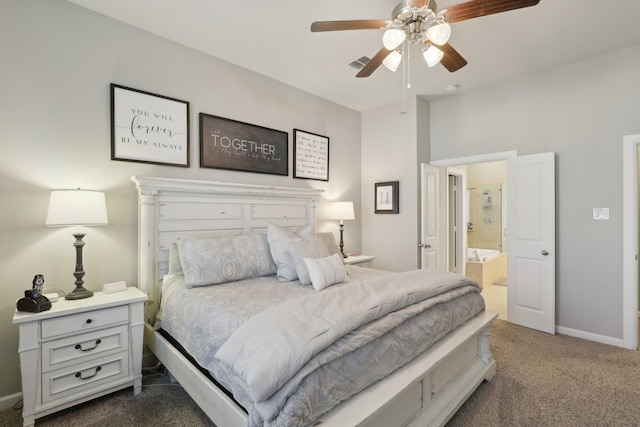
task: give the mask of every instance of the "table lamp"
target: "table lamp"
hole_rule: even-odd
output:
[[[333,202],[331,206],[331,220],[340,220],[340,243],[339,245],[341,253],[344,258],[347,258],[347,255],[345,254],[343,249],[344,245],[343,240],[344,220],[355,220],[353,202],[348,201],[346,202]]]
[[[105,196],[103,192],[90,190],[51,190],[49,207],[45,225],[49,227],[90,226],[103,226],[108,224]],[[83,280],[84,274],[82,258],[82,249],[85,244],[83,240],[85,233],[77,232],[72,235],[77,239],[73,245],[76,249],[75,283],[76,287],[70,294],[66,295],[65,299],[72,300],[87,298],[92,296],[93,292],[83,288]]]

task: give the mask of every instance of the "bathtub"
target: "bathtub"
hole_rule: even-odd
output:
[[[473,248],[468,248],[467,255],[467,261],[472,262],[486,262],[500,257],[500,252],[496,250],[489,249]]]
[[[484,287],[496,284],[500,284],[505,285],[507,278],[507,254],[496,250],[473,248],[468,248],[468,256],[466,264],[466,275],[476,281]],[[476,261],[479,257],[480,261]],[[477,258],[475,251],[477,251]]]

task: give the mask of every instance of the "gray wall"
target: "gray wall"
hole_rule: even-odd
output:
[[[403,271],[418,268],[419,215],[420,207],[419,196],[420,162],[428,162],[429,148],[429,121],[422,118],[429,115],[429,106],[427,102],[414,96],[406,100],[405,114],[400,114],[403,110],[402,103],[394,103],[362,114],[362,228],[369,231],[362,234],[362,247],[365,254],[377,256],[374,267],[392,271]],[[375,182],[399,181],[399,214],[374,214]]]
[[[146,175],[325,189],[325,200],[354,200],[357,220],[349,222],[345,232],[345,245],[354,252],[360,251],[360,162],[361,133],[359,113],[102,16],[62,0],[1,0],[0,5],[0,57],[2,61],[0,85],[0,194],[2,202],[0,213],[0,364],[3,368],[0,384],[0,406],[3,397],[20,392],[17,327],[11,323],[16,301],[30,285],[36,273],[45,274],[45,287],[60,287],[68,291],[73,290],[75,253],[70,229],[44,228],[50,189],[79,187],[106,191],[109,226],[88,229],[84,257],[86,287],[98,291],[103,283],[125,280],[129,285],[137,285],[137,198],[131,175]],[[296,128],[330,137],[330,179],[329,183],[278,176],[199,168],[198,112],[204,112],[289,132]],[[191,165],[189,169],[110,160],[109,85],[113,83],[189,101],[191,114]],[[337,234],[337,223],[324,221],[321,227]],[[328,218],[328,202],[321,202],[319,218]]]
[[[431,160],[440,160],[512,150],[525,154],[552,151],[556,153],[556,251],[557,255],[556,284],[557,301],[556,322],[560,327],[606,337],[622,339],[622,140],[624,135],[640,133],[640,85],[638,78],[640,67],[640,45],[602,56],[473,92],[431,103]],[[592,214],[593,207],[609,207],[610,221],[593,221]]]

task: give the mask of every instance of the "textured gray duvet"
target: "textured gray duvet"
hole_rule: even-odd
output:
[[[296,282],[279,282],[273,276],[187,290],[179,276],[168,276],[164,280],[161,313],[162,328],[174,338],[204,367],[232,392],[234,396],[248,411],[251,426],[291,426],[306,425],[341,402],[407,363],[451,331],[484,309],[477,284],[459,275],[425,270],[403,273],[389,273],[349,266],[350,282],[317,292]],[[285,369],[275,369],[279,365]]]

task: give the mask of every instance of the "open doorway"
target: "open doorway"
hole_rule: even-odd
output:
[[[480,283],[483,288],[482,294],[486,302],[487,310],[497,312],[501,319],[508,320],[507,304],[508,292],[507,238],[508,232],[507,199],[507,161],[494,161],[465,164],[457,167],[466,171],[466,187],[464,191],[464,229],[466,233],[465,264],[465,274]],[[449,211],[457,209],[450,202]]]
[[[446,183],[444,171],[447,168],[488,162],[505,161],[508,169],[508,196],[505,205],[508,205],[508,231],[504,234],[508,235],[507,277],[508,291],[507,295],[508,321],[519,325],[549,333],[555,333],[555,261],[555,153],[549,152],[519,156],[513,151],[433,161],[429,167],[435,175],[439,169],[442,174],[442,181]],[[446,235],[449,225],[446,220],[449,207],[448,203],[441,197],[440,208],[431,209],[442,213],[440,226],[431,228],[439,228],[441,253],[446,254],[448,249]],[[421,217],[423,227],[429,217],[429,210],[423,210]],[[434,199],[428,197],[430,192],[426,190],[427,198],[423,197],[423,204],[434,203]],[[433,245],[428,246],[421,242],[422,254],[424,259],[425,247],[433,249]],[[444,269],[448,268],[446,263],[437,262]],[[427,187],[427,182],[423,182],[423,190]],[[467,257],[462,252],[459,257]],[[440,193],[448,194],[447,190]]]

